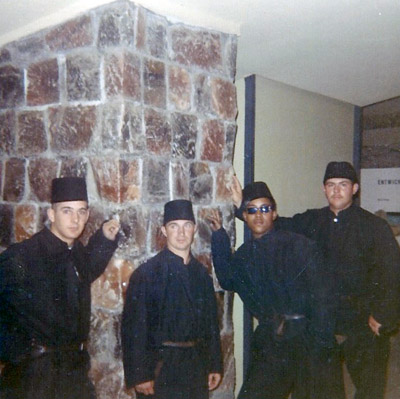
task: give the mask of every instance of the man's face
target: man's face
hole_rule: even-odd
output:
[[[88,220],[89,216],[89,211],[87,201],[67,201],[54,204],[52,206],[47,212],[51,225],[50,229],[53,234],[63,241],[70,245],[81,235]]]
[[[167,246],[170,251],[176,254],[181,254],[190,250],[190,247],[193,241],[194,235],[196,231],[196,225],[192,221],[186,220],[174,220],[169,222],[161,228],[162,232],[167,239]]]
[[[252,233],[254,238],[259,238],[268,232],[272,229],[274,225],[274,221],[277,216],[276,210],[271,210],[267,213],[262,213],[260,209],[257,209],[256,213],[250,214],[248,213],[248,209],[254,208],[258,208],[265,206],[272,206],[272,202],[267,198],[258,198],[251,201],[247,204],[246,208],[243,213],[243,217]]]
[[[359,186],[358,184],[354,184],[351,180],[343,178],[331,178],[326,181],[324,185],[324,189],[325,195],[328,201],[330,209],[336,214],[340,211],[346,209],[352,204],[353,200],[353,195],[357,193]]]

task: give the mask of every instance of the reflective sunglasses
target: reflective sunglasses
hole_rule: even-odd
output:
[[[260,207],[252,207],[246,208],[246,212],[249,214],[256,214],[258,210],[262,213],[268,213],[275,209],[273,205],[263,205]]]

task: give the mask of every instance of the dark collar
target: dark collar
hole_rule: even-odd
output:
[[[166,247],[165,249],[164,247],[164,251],[167,258],[168,259],[173,260],[171,261],[182,263],[182,265],[187,266],[193,262],[194,258],[191,252],[190,253],[189,263],[188,264],[184,264],[184,261],[182,257],[176,254],[171,251]]]
[[[44,242],[49,252],[52,253],[62,252],[67,250],[69,249],[68,244],[60,239],[55,235],[53,234],[49,228],[45,227],[42,230],[44,238]],[[73,248],[76,244],[76,240],[73,245]]]
[[[268,239],[276,234],[277,231],[274,226],[272,229],[267,232],[262,236],[260,238],[254,239],[252,236],[251,241],[256,242],[264,242],[268,240]]]
[[[327,207],[329,215],[333,218],[336,217],[341,218],[341,219],[350,217],[350,216],[355,214],[359,208],[358,206],[354,204],[354,201],[349,207],[340,211],[339,211],[338,215],[334,215],[336,214],[330,210],[329,206]]]

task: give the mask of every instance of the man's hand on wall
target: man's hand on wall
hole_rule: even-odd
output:
[[[207,216],[207,219],[210,223],[211,228],[214,232],[215,231],[219,230],[222,226],[221,216],[219,211],[215,209],[211,209],[213,210],[210,210]]]
[[[113,219],[108,221],[103,224],[102,229],[104,236],[108,239],[112,241],[114,241],[118,232],[120,228],[120,224],[117,220]]]
[[[236,175],[233,175],[232,177],[231,192],[232,196],[232,200],[234,204],[237,208],[240,208],[242,201],[242,188],[240,183]]]
[[[218,373],[210,373],[208,376],[208,388],[210,391],[216,389],[221,381],[222,376]]]

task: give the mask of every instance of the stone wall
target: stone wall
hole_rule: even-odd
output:
[[[48,205],[50,182],[53,177],[73,175],[84,176],[87,182],[92,213],[83,238],[83,242],[107,218],[118,214],[122,225],[121,244],[105,272],[92,286],[93,306],[90,350],[92,357],[91,375],[95,383],[99,399],[116,399],[129,397],[124,389],[119,332],[124,295],[130,275],[138,265],[161,249],[164,243],[159,227],[162,219],[163,204],[170,199],[189,198],[194,202],[199,228],[193,250],[213,275],[210,258],[210,230],[204,218],[208,209],[218,207],[224,213],[225,224],[233,235],[233,219],[227,186],[230,176],[236,128],[236,94],[234,84],[237,37],[172,22],[126,0],[95,9],[63,24],[9,44],[0,49],[0,251],[12,243],[29,237],[43,226]],[[213,398],[233,398],[234,364],[232,346],[231,296],[219,289],[215,282],[220,312],[221,330],[225,359],[225,376],[222,386],[213,394]]]

